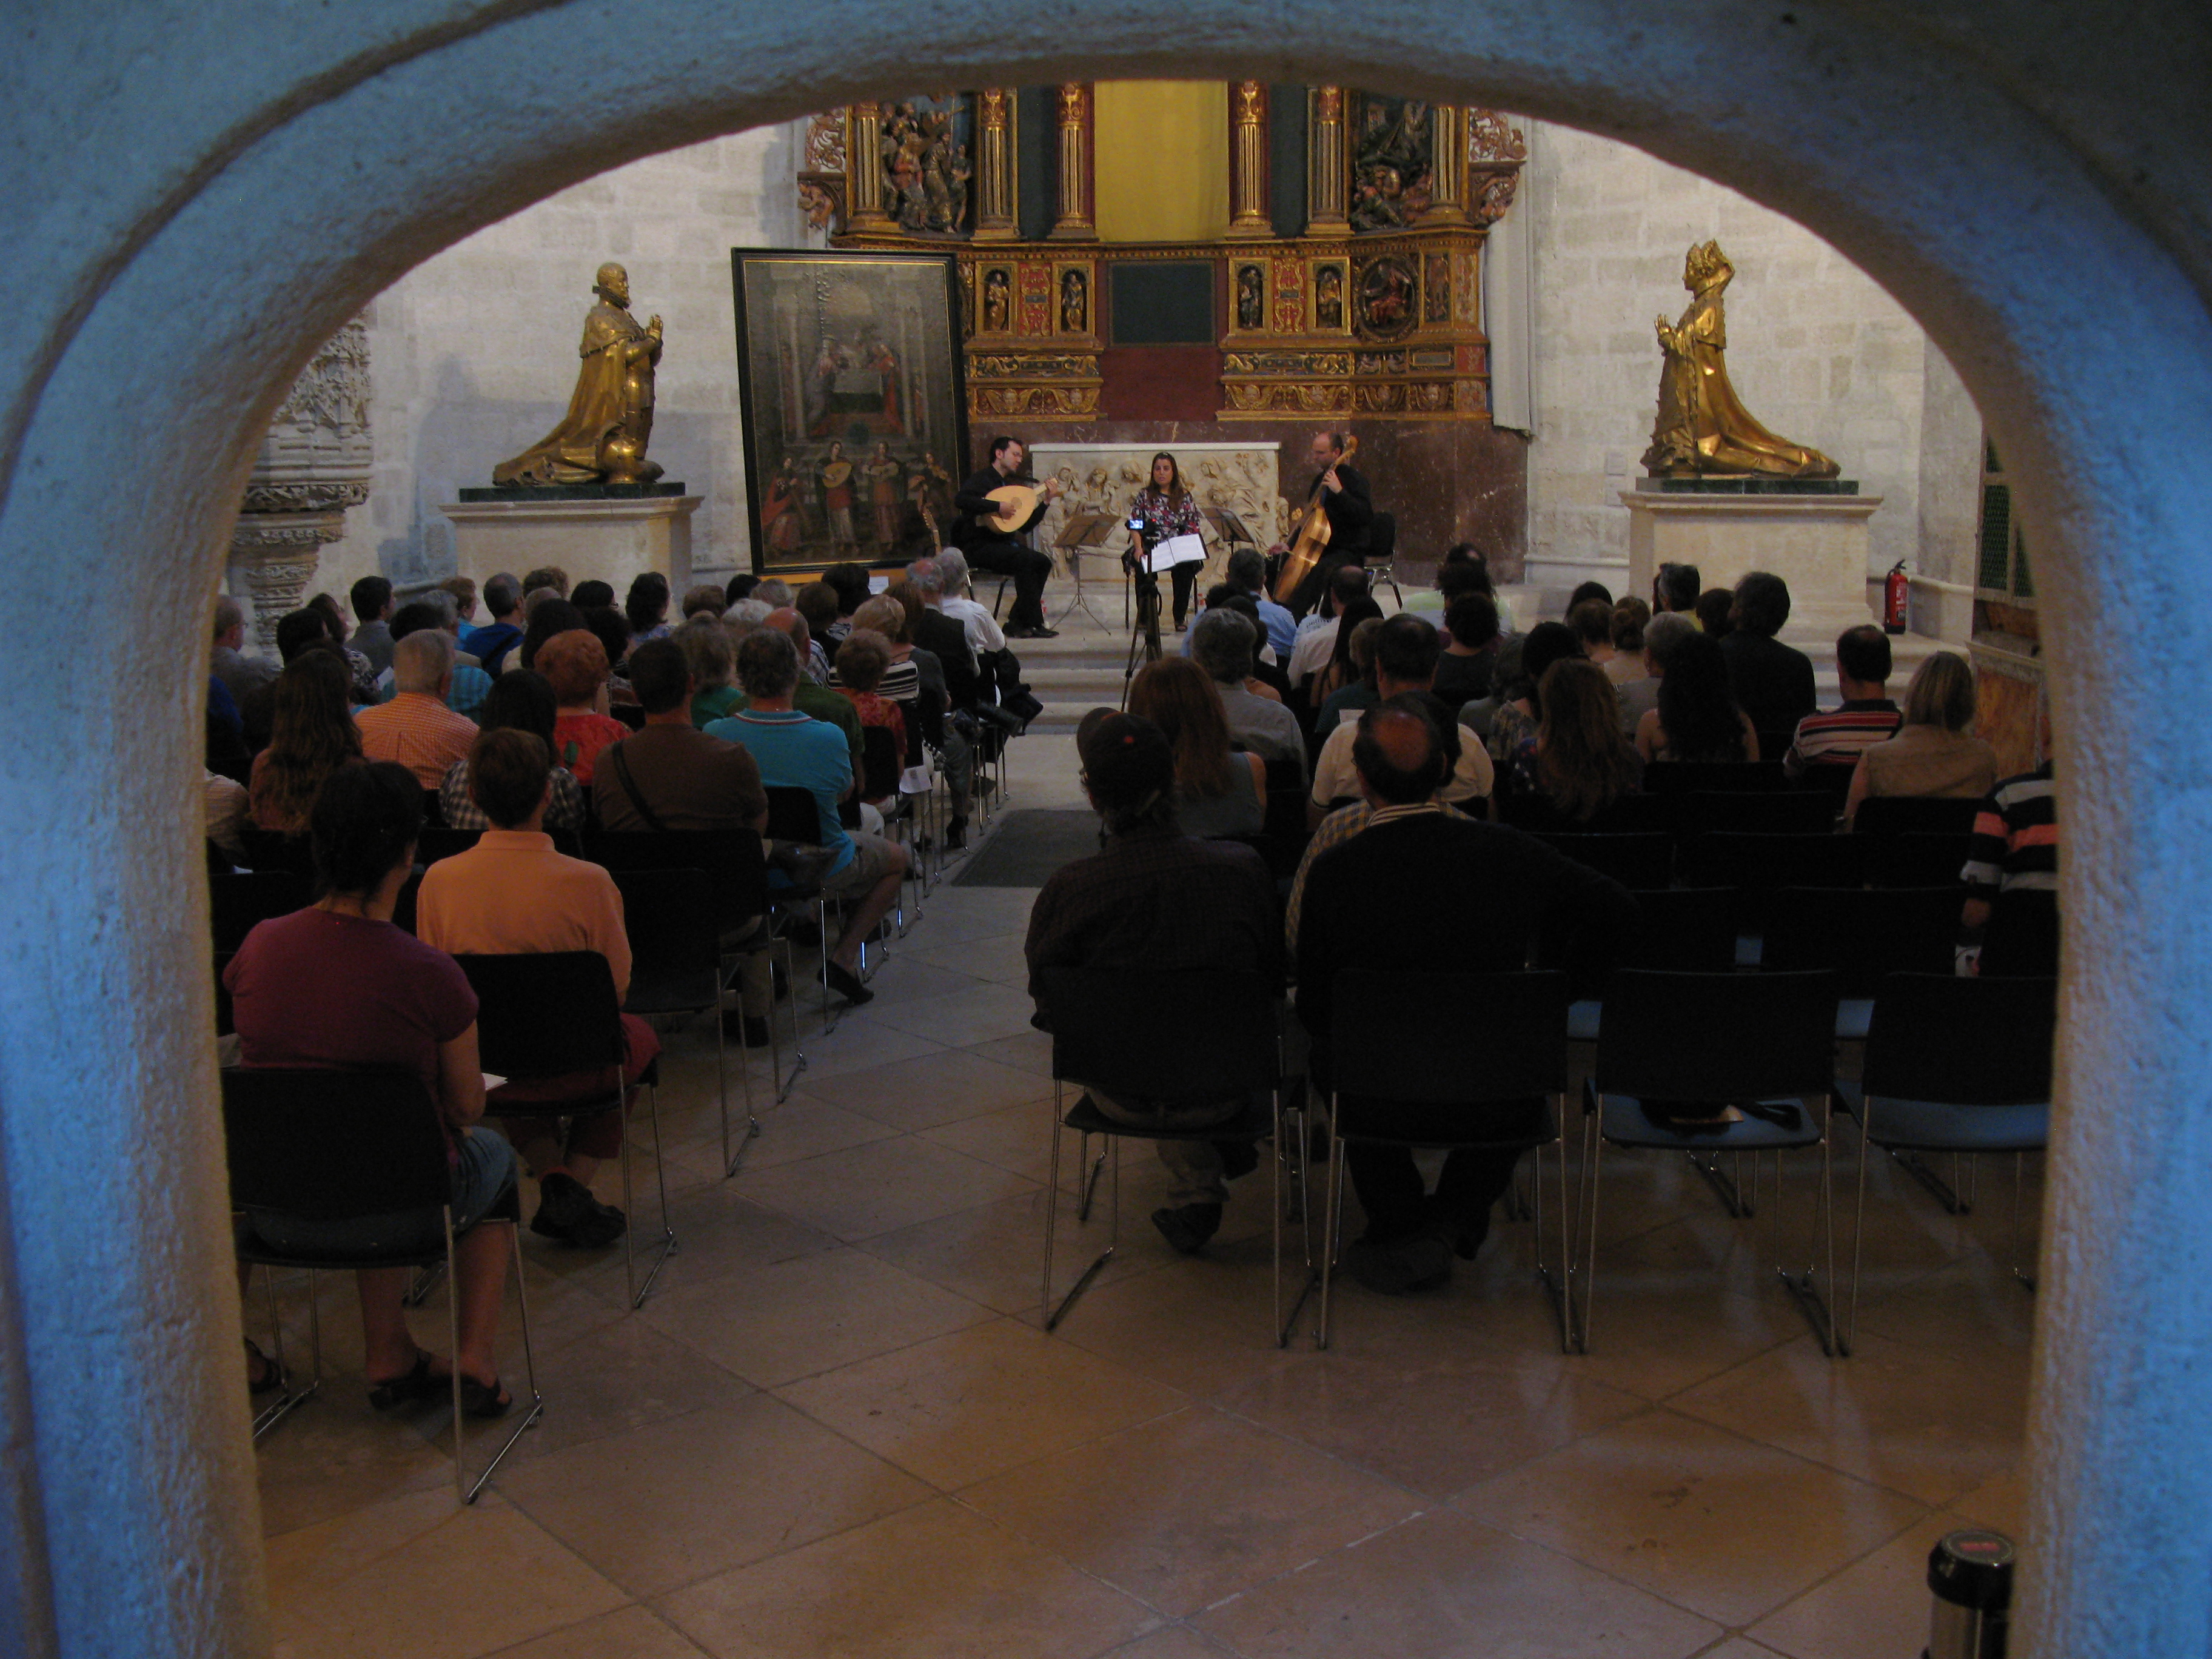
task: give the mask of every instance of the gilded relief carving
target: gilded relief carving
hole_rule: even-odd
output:
[[[1388,254],[1357,262],[1355,280],[1357,288],[1356,331],[1363,337],[1389,341],[1401,338],[1418,326],[1419,319],[1416,306],[1418,279],[1413,258],[1408,255]]]
[[[1352,155],[1352,184],[1347,216],[1354,232],[1369,233],[1402,228],[1421,215],[1429,207],[1433,171],[1433,139],[1430,106],[1420,100],[1363,93],[1359,100],[1359,129]]]
[[[1233,375],[1291,376],[1297,375],[1340,376],[1352,372],[1352,358],[1340,353],[1268,352],[1231,352],[1224,356],[1224,372]]]
[[[1527,160],[1526,139],[1504,116],[1495,111],[1470,107],[1466,111],[1467,155],[1470,166],[1493,163],[1521,164]]]

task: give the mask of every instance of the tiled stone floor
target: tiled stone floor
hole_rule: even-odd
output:
[[[258,1451],[279,1651],[295,1659],[678,1659],[807,1656],[1506,1656],[1839,1659],[1917,1652],[1924,1639],[1926,1547],[1950,1525],[2021,1526],[2020,1455],[2032,1302],[2004,1273],[2004,1182],[1984,1181],[1988,1215],[1955,1222],[1899,1177],[1874,1172],[1859,1353],[1827,1362],[1765,1267],[1753,1227],[1729,1221],[1679,1164],[1611,1158],[1591,1356],[1561,1357],[1533,1281],[1528,1228],[1501,1224],[1488,1252],[1441,1293],[1393,1303],[1343,1284],[1333,1352],[1271,1341],[1263,1176],[1247,1181],[1208,1259],[1176,1260],[1146,1224],[1159,1181],[1142,1151],[1124,1166],[1124,1250],[1053,1337],[1040,1333],[1036,1301],[1049,1085],[1046,1042],[1028,1028],[1020,951],[1030,891],[940,887],[875,981],[879,997],[824,1039],[810,1022],[808,1068],[733,1180],[718,1178],[708,1028],[672,1037],[661,1105],[680,1248],[642,1311],[624,1315],[620,1261],[526,1245],[546,1415],[475,1508],[455,1508],[441,1419],[380,1419],[363,1402],[349,1285],[325,1287],[330,1384]],[[1046,732],[1013,748],[1017,805],[1073,801],[1072,744]],[[433,1304],[419,1331],[442,1346],[443,1307]]]

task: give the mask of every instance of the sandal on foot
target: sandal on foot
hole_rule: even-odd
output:
[[[246,1338],[244,1344],[248,1359],[248,1383],[250,1395],[258,1395],[283,1388],[288,1381],[283,1367],[264,1353],[251,1339]]]
[[[496,1379],[487,1385],[463,1374],[460,1382],[460,1396],[463,1412],[472,1419],[490,1419],[503,1416],[513,1407],[513,1398]]]
[[[382,1411],[428,1397],[436,1391],[437,1382],[430,1372],[431,1357],[428,1352],[418,1349],[413,1368],[404,1376],[370,1384],[368,1398],[373,1408]]]

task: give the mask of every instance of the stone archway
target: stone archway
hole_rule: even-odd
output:
[[[1074,75],[1257,74],[1479,99],[1631,142],[1787,212],[1847,252],[1914,313],[1972,388],[2034,520],[2057,681],[2073,937],[2065,988],[2060,1123],[2036,1372],[2038,1553],[2026,1619],[2034,1651],[2075,1659],[2205,1650],[2212,1597],[2191,1540],[2212,1516],[2212,1472],[2176,1450],[2209,1403],[2203,1297],[2185,1266],[2205,1231],[2208,906],[2212,875],[2190,831],[2198,749],[2171,712],[2195,708],[2203,623],[2147,635],[2126,601],[2201,577],[2212,509],[2209,149],[2193,97],[2212,43],[2202,15],[2176,3],[2055,20],[2027,0],[1990,0],[1960,23],[1874,0],[1712,1],[1694,9],[1578,0],[1469,9],[1426,0],[1346,23],[1324,3],[1124,0],[1056,23],[1048,41],[976,0],[930,13],[935,39],[855,0],[808,9],[440,0],[291,15],[281,40],[234,1],[45,20],[21,42],[5,121],[24,188],[5,210],[16,246],[35,249],[0,408],[0,560],[42,611],[0,654],[20,830],[6,868],[0,1033],[7,1252],[0,1278],[0,1408],[10,1447],[0,1627],[27,1654],[254,1654],[268,1648],[222,1238],[204,934],[191,838],[198,623],[255,441],[313,345],[401,270],[482,224],[622,161],[897,85],[1036,82]],[[2125,1113],[2166,1131],[2155,1152]]]

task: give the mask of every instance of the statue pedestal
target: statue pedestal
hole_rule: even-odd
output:
[[[534,492],[514,491],[491,501],[468,501],[440,506],[454,526],[457,572],[482,584],[502,570],[520,578],[534,567],[558,565],[575,581],[599,578],[611,584],[619,604],[632,579],[648,570],[664,574],[678,602],[691,580],[691,516],[704,501],[700,495],[643,495],[616,499],[538,498]]]
[[[1820,660],[1832,652],[1834,640],[1845,628],[1877,620],[1868,606],[1869,520],[1884,498],[1842,493],[1832,481],[1820,493],[1718,493],[1708,489],[1639,489],[1620,492],[1630,515],[1629,591],[1648,598],[1656,568],[1664,562],[1696,565],[1705,590],[1732,586],[1750,570],[1768,571],[1789,585],[1792,610],[1780,638]]]

